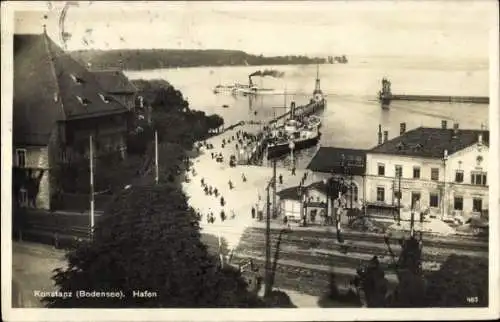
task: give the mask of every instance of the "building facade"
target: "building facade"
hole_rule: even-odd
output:
[[[27,35],[14,35],[14,91],[13,114],[13,197],[18,206],[52,210],[54,197],[62,191],[56,174],[57,165],[69,162],[76,159],[89,157],[90,143],[90,136],[93,136],[93,146],[96,157],[106,153],[115,153],[125,158],[126,150],[126,138],[130,116],[129,110],[121,103],[106,96],[106,92],[96,80],[95,76],[52,41],[45,32],[41,34]]]
[[[365,177],[366,169],[366,151],[359,149],[353,149],[330,147],[321,147],[317,152],[307,167],[311,171],[314,181],[319,182],[323,182],[326,186],[331,179],[338,180],[344,180],[348,187],[347,191],[344,195],[347,208],[358,208],[364,203],[366,192],[366,181]],[[331,202],[339,196],[331,196],[327,187],[321,189],[325,195],[325,199],[328,203],[328,211],[330,216],[334,206]],[[330,196],[327,199],[326,195]]]
[[[483,213],[488,209],[488,186],[487,182],[488,156],[488,131],[478,130],[460,130],[456,124],[454,129],[440,128],[418,128],[407,132],[374,148],[367,153],[366,196],[368,203],[384,207],[401,207],[405,212],[418,207],[429,212],[432,217],[465,216]]]

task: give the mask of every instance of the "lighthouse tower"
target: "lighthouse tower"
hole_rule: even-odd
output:
[[[324,98],[323,93],[320,86],[319,69],[319,64],[317,64],[317,74],[315,84],[315,88],[313,92],[313,98],[316,103],[322,102]]]

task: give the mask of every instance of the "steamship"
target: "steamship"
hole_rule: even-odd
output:
[[[319,69],[317,65],[317,74],[314,92],[310,103],[304,106],[295,107],[295,102],[292,102],[290,107],[289,118],[283,126],[274,128],[268,135],[267,142],[267,159],[279,157],[290,152],[308,148],[317,144],[321,136],[319,129],[321,125],[321,119],[315,113],[322,111],[326,106],[326,101],[320,88]]]
[[[315,120],[307,120],[303,123],[293,119],[290,119],[281,127],[273,129],[269,134],[267,140],[267,158],[269,159],[276,158],[291,152],[292,149],[296,151],[314,146],[317,144],[321,136],[319,129],[320,124]]]

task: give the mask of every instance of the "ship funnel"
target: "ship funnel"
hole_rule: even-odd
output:
[[[292,101],[290,105],[290,118],[293,119],[295,118],[295,111],[296,105],[294,101]]]

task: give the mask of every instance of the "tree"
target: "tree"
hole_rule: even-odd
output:
[[[489,267],[487,258],[471,258],[467,256],[453,254],[448,257],[439,270],[431,273],[427,276],[426,301],[429,306],[438,307],[483,307],[488,306],[489,283],[488,282],[488,271]]]
[[[167,185],[157,185],[152,187],[133,187],[118,194],[106,212],[106,217],[96,225],[93,241],[81,244],[77,249],[67,255],[68,265],[66,269],[56,269],[53,279],[61,292],[75,292],[79,290],[96,291],[122,291],[126,298],[100,297],[77,298],[73,296],[69,298],[53,297],[43,299],[48,307],[70,308],[174,307],[178,308],[199,307],[256,307],[264,305],[255,295],[248,292],[245,283],[238,272],[230,267],[220,268],[218,260],[207,252],[207,248],[200,240],[200,230],[196,215],[187,207],[186,198],[178,188]],[[156,292],[157,297],[143,298],[134,298],[131,293],[135,290]]]

